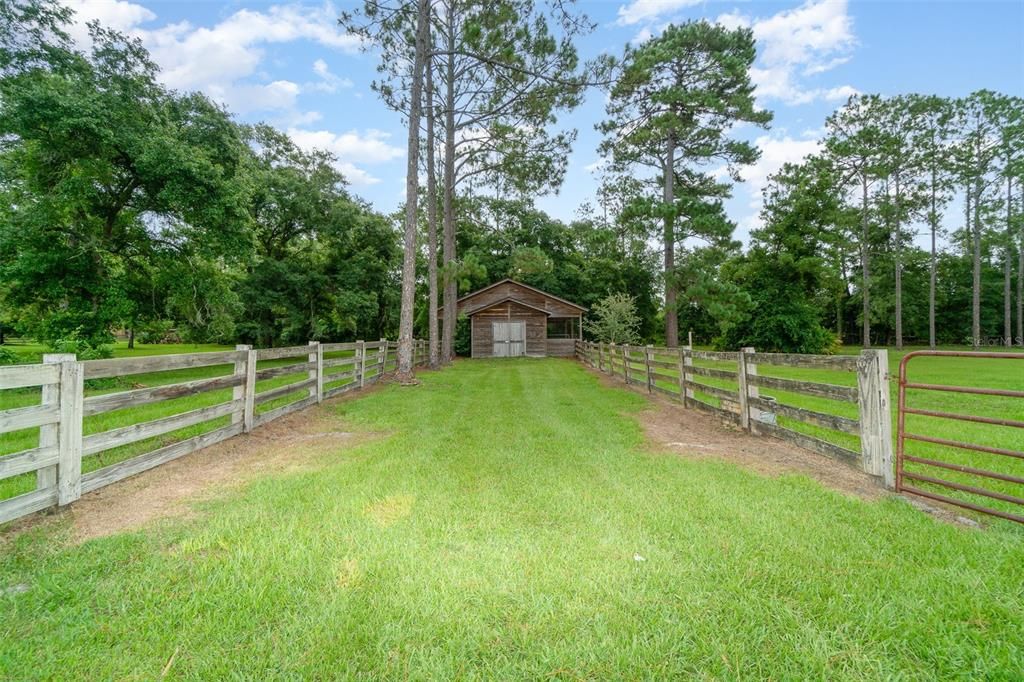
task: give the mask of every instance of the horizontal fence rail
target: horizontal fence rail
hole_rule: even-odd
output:
[[[280,348],[257,349],[241,344],[231,351],[81,361],[69,354],[45,354],[42,364],[0,367],[0,389],[38,390],[39,403],[0,411],[0,434],[24,434],[29,429],[38,429],[38,445],[0,456],[0,480],[35,474],[33,489],[0,500],[0,524],[57,505],[67,505],[87,493],[242,433],[328,398],[373,384],[397,368],[397,343],[382,339],[374,342],[320,343]],[[155,375],[155,380],[170,383],[85,395],[85,385],[138,374]],[[144,408],[142,412],[162,409],[164,413],[128,425],[114,413],[131,408]],[[427,343],[421,340],[413,340],[413,365],[422,367],[428,360]],[[194,409],[180,408],[182,398],[200,402]],[[195,378],[195,369],[220,375]],[[83,474],[83,459],[91,464]]]
[[[883,350],[865,350],[858,356],[841,356],[759,353],[750,347],[734,352],[696,350],[689,346],[674,348],[576,341],[576,356],[584,363],[630,385],[646,387],[649,393],[661,393],[690,407],[719,416],[753,433],[774,436],[857,467],[876,477],[889,488],[893,486],[892,426],[888,392],[887,353]],[[800,378],[764,375],[758,368],[831,377],[847,381],[848,385]],[[829,405],[842,412],[842,404],[856,405],[857,418],[827,411]],[[839,443],[844,439],[859,442],[859,451]]]

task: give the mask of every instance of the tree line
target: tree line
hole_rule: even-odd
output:
[[[50,0],[0,1],[0,326],[53,343],[71,337],[99,346],[122,327],[155,340],[174,331],[187,341],[247,341],[267,345],[397,334],[400,379],[412,380],[411,341],[415,333],[429,336],[431,364],[448,363],[466,340],[455,311],[458,294],[507,275],[596,309],[619,309],[631,299],[630,327],[639,340],[677,345],[680,331],[693,330],[701,341],[771,350],[828,352],[841,343],[979,343],[986,335],[1021,336],[1024,193],[1021,182],[1021,99],[985,91],[963,98],[857,95],[827,120],[820,154],[782,168],[765,186],[761,225],[744,251],[723,203],[761,152],[734,132],[739,124],[767,129],[773,115],[758,106],[750,75],[757,49],[752,32],[696,20],[673,26],[616,56],[583,61],[574,44],[594,23],[565,3],[536,4],[531,0],[369,0],[339,20],[379,57],[375,90],[408,124],[406,198],[397,215],[381,215],[351,193],[331,154],[301,149],[270,125],[242,125],[202,94],[167,91],[142,44],[94,23],[90,52],[75,48],[65,32],[71,13]],[[607,106],[599,151],[608,162],[599,192],[567,223],[537,209],[533,198],[559,189],[576,132],[558,123],[593,87],[605,90]],[[932,249],[917,248],[913,237],[925,229]]]
[[[86,351],[104,346],[120,328],[151,342],[174,337],[197,342],[250,342],[265,346],[366,335],[369,339],[392,330],[397,300],[395,266],[401,256],[392,221],[351,194],[330,153],[300,150],[286,135],[266,125],[242,125],[201,93],[169,91],[158,82],[158,69],[139,42],[95,23],[90,25],[91,49],[77,49],[66,32],[73,15],[54,2],[0,3],[0,323],[10,330],[55,345],[77,344]]]
[[[723,344],[815,350],[841,341],[902,346],[906,343],[1024,346],[1024,99],[984,90],[959,99],[913,94],[892,96],[856,95],[827,119],[821,152],[797,164],[788,164],[770,178],[764,193],[763,226],[753,232],[749,251],[721,264],[721,276],[737,283],[750,297],[746,319],[725,326]],[[926,249],[914,243],[918,236],[926,237]]]

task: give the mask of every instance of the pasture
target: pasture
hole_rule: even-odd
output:
[[[859,679],[876,678],[1015,677],[1024,659],[1024,555],[1019,528],[998,524],[983,532],[938,522],[899,499],[868,501],[846,496],[799,475],[766,478],[726,462],[669,454],[644,442],[640,425],[647,398],[608,385],[576,364],[560,360],[464,361],[443,372],[425,373],[418,389],[391,386],[316,408],[339,430],[366,433],[360,445],[339,445],[302,471],[264,476],[195,504],[193,515],[75,545],[67,517],[6,539],[0,561],[0,678],[66,677],[168,679],[392,677],[439,678],[613,678],[686,676]]]

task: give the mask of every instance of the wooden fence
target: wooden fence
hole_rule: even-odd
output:
[[[576,355],[582,362],[631,385],[638,385],[680,401],[683,405],[718,415],[755,434],[775,436],[824,455],[858,466],[891,488],[894,483],[892,435],[887,350],[863,350],[858,356],[758,353],[751,347],[735,352],[700,351],[687,347],[672,348],[622,345],[576,341]],[[766,375],[768,367],[803,375],[807,373],[840,380],[851,374],[846,384]]]
[[[38,427],[38,446],[0,456],[0,480],[36,473],[35,489],[0,501],[0,524],[52,506],[69,504],[87,493],[257,427],[328,398],[372,384],[397,367],[397,343],[383,339],[377,342],[331,343],[312,342],[305,346],[263,349],[240,345],[232,351],[81,361],[71,354],[46,354],[43,364],[0,367],[0,389],[30,389],[41,386],[39,404],[0,411],[0,435]],[[83,435],[85,420],[112,412],[231,388],[230,398],[226,401],[137,423]],[[216,372],[218,365],[223,375],[85,396],[85,382],[127,376],[208,368]],[[201,424],[207,427],[216,427],[188,438],[160,446],[82,474],[82,460]],[[427,345],[419,339],[414,344],[414,363],[420,366],[428,361]]]

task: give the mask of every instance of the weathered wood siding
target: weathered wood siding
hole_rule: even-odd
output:
[[[547,355],[555,357],[572,357],[575,353],[575,339],[547,339],[546,343]]]
[[[493,330],[492,323],[496,321],[524,321],[526,328],[526,355],[546,355],[547,316],[528,307],[509,301],[492,306],[476,313],[472,318],[472,344],[471,353],[473,358],[489,358],[493,356]]]
[[[511,298],[544,311],[555,317],[577,317],[581,312],[579,308],[559,301],[544,294],[513,282],[506,282],[474,295],[467,296],[459,305],[459,312],[470,314],[474,311],[505,300]]]

